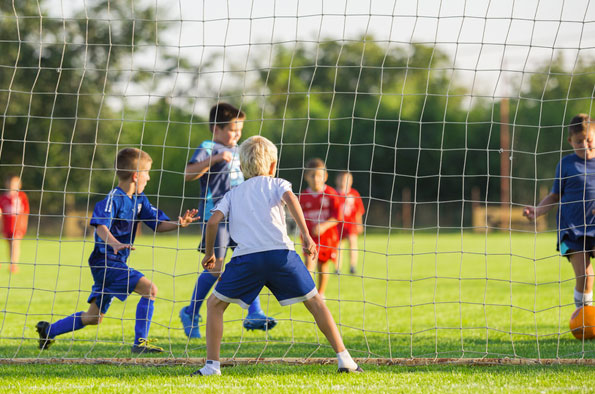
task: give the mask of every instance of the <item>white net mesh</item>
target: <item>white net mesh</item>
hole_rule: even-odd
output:
[[[320,157],[327,165],[331,187],[338,172],[349,170],[365,204],[364,229],[357,242],[358,259],[354,273],[349,273],[349,243],[341,243],[342,271],[330,274],[326,300],[353,356],[370,358],[507,357],[536,359],[592,357],[593,344],[573,338],[568,327],[576,278],[570,264],[556,252],[556,227],[553,213],[532,224],[522,217],[522,207],[536,204],[550,191],[558,161],[573,150],[566,141],[566,127],[575,113],[593,114],[595,34],[595,9],[589,1],[466,2],[276,1],[89,1],[15,1],[1,3],[0,50],[1,174],[19,176],[30,203],[29,227],[20,244],[20,257],[9,254],[8,242],[3,242],[0,282],[0,357],[6,359],[35,358],[128,358],[134,335],[137,294],[112,304],[102,324],[63,334],[47,352],[37,348],[37,321],[54,322],[88,308],[87,299],[93,283],[87,260],[93,248],[93,228],[88,224],[93,207],[118,183],[112,167],[116,152],[123,147],[140,147],[153,157],[153,170],[146,192],[151,202],[172,217],[200,204],[198,182],[184,182],[184,167],[201,142],[213,138],[208,128],[208,109],[221,100],[240,107],[247,116],[242,138],[261,133],[280,147],[279,176],[290,180],[296,193],[305,188],[304,167],[309,158]],[[186,337],[177,313],[189,302],[199,271],[201,226],[157,236],[144,226],[128,262],[159,287],[150,335],[165,349],[164,357],[204,357],[205,341]],[[265,288],[261,296],[264,312],[279,322],[272,331],[246,331],[241,327],[245,312],[232,305],[226,313],[222,357],[306,359],[335,356],[303,305],[282,308]],[[5,226],[4,238],[14,245],[20,242]],[[203,305],[200,330],[203,335],[206,310]],[[3,226],[10,221],[3,207]]]

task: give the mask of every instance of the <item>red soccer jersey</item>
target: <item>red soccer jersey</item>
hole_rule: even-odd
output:
[[[12,195],[9,193],[5,193],[0,196],[0,207],[2,218],[4,238],[22,238],[25,234],[27,230],[27,221],[29,212],[29,204],[28,199],[25,193],[20,190],[17,195]]]
[[[310,188],[305,189],[299,196],[299,201],[302,208],[308,229],[311,235],[314,227],[318,224],[327,221],[330,217],[340,221],[344,220],[340,207],[340,202],[338,194],[332,187],[326,185],[322,193],[313,192]],[[339,241],[339,235],[337,226],[333,226],[323,233],[312,237],[318,246],[318,260],[322,262],[329,260],[335,260]]]
[[[341,205],[340,208],[344,216],[344,222],[339,225],[339,230],[341,238],[350,234],[357,234],[357,225],[359,224],[356,217],[363,215],[365,211],[361,197],[359,193],[356,189],[351,188],[346,195],[339,193]]]

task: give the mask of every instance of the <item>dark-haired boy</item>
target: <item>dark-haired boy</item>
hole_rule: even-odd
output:
[[[211,216],[211,211],[223,196],[229,191],[244,181],[240,167],[237,144],[241,136],[246,116],[241,110],[228,103],[218,103],[211,108],[209,116],[209,126],[213,136],[212,140],[203,141],[194,153],[185,170],[185,181],[193,181],[199,179],[201,186],[199,212],[199,217],[204,221],[203,228]],[[214,267],[203,271],[199,276],[195,286],[190,304],[181,308],[179,315],[186,335],[190,338],[200,338],[199,323],[201,319],[200,310],[203,302],[220,275],[227,250],[235,247],[235,243],[231,238],[227,222],[220,222],[216,236],[214,250],[216,261]],[[257,296],[249,309],[243,324],[246,329],[271,330],[276,324],[276,320],[265,315],[260,306],[260,300]],[[199,251],[205,253],[205,237],[203,237],[199,246]]]

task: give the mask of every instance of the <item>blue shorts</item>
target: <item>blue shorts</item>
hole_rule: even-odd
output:
[[[213,292],[216,297],[225,302],[238,304],[246,310],[265,286],[272,292],[279,302],[283,306],[305,301],[313,297],[318,293],[311,275],[296,252],[288,250],[271,250],[234,257],[226,266]]]
[[[220,258],[224,259],[228,248],[234,249],[237,245],[231,238],[227,222],[220,222],[217,232],[214,248],[214,253],[216,258]],[[206,237],[206,223],[203,223],[202,228],[202,238],[198,250],[199,252],[204,253],[206,248],[205,249]]]
[[[140,272],[129,267],[124,263],[112,261],[104,261],[90,262],[91,273],[94,279],[92,290],[87,302],[90,303],[94,301],[99,308],[101,313],[105,314],[110,306],[113,299],[115,297],[123,301],[133,292],[138,282],[144,275]]]
[[[572,240],[566,237],[560,242],[559,248],[558,248],[561,254],[569,259],[571,254],[576,253],[589,252],[590,257],[595,257],[594,251],[595,247],[595,238],[591,237],[580,237],[575,240]]]

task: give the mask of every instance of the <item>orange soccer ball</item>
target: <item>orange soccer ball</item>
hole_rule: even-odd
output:
[[[595,306],[584,306],[575,310],[571,316],[569,324],[572,334],[578,339],[591,339],[595,338]]]

